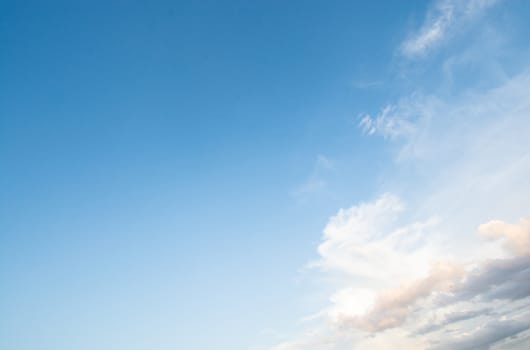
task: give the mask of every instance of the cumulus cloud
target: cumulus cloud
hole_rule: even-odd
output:
[[[378,280],[371,289],[350,286],[338,291],[329,299],[333,305],[325,312],[331,322],[340,329],[351,328],[373,333],[404,325],[416,306],[421,310],[425,305],[417,305],[426,299],[433,299],[427,304],[426,309],[449,310],[441,322],[431,323],[430,331],[437,330],[453,323],[487,314],[484,308],[475,309],[476,305],[468,305],[468,311],[451,311],[451,305],[468,302],[479,302],[499,300],[511,301],[530,297],[530,255],[522,254],[523,249],[513,249],[514,256],[502,259],[491,259],[484,262],[470,264],[449,262],[431,263],[429,271],[426,276],[411,281],[395,288],[381,289],[376,286],[387,286],[399,275],[398,281],[406,278],[402,271],[395,272],[393,262],[402,270],[407,270],[407,261],[413,262],[422,268],[416,269],[408,265],[408,277],[421,274],[425,267],[430,265],[428,257],[432,258],[433,252],[422,246],[418,251],[429,251],[428,255],[421,254],[417,255],[410,251],[400,253],[396,242],[411,234],[411,229],[392,229],[390,223],[396,221],[396,214],[404,210],[404,205],[397,197],[385,194],[373,202],[342,210],[335,216],[331,218],[324,232],[324,242],[318,247],[323,260],[319,266],[334,269],[346,273]],[[523,219],[521,226],[503,223],[508,228],[514,229],[527,224]],[[428,333],[425,326],[415,331],[420,334]],[[509,237],[513,237],[510,230],[504,231]],[[484,225],[479,225],[481,235]],[[365,286],[370,284],[364,280]]]
[[[434,234],[438,221],[403,226],[400,219],[406,212],[406,205],[396,195],[384,194],[375,200],[341,210],[330,219],[324,230],[323,243],[318,247],[322,259],[313,265],[328,273],[335,272],[345,276],[344,285],[330,297],[330,306],[318,313],[318,317],[326,321],[330,327],[329,333],[306,336],[279,345],[273,349],[344,349],[337,344],[344,344],[344,339],[353,334],[358,334],[349,344],[357,344],[359,349],[369,348],[384,349],[397,341],[411,349],[485,349],[502,340],[529,329],[530,311],[530,255],[523,250],[511,246],[506,257],[477,261],[449,261],[435,251],[431,250],[426,242],[405,249],[398,243],[421,234]],[[500,243],[506,237],[514,237],[513,232],[519,232],[518,228],[525,228],[526,220],[521,220],[519,226],[503,222],[502,231],[493,237],[483,237],[484,224],[479,226],[477,239],[495,239]]]
[[[520,250],[515,250],[512,257],[501,259],[493,259],[467,265],[447,262],[433,265],[426,276],[402,285],[396,288],[381,289],[374,285],[371,289],[351,287],[340,290],[332,296],[331,301],[334,305],[327,310],[326,315],[333,326],[341,330],[358,330],[374,335],[386,330],[402,327],[409,330],[412,337],[425,337],[434,349],[459,349],[488,348],[491,344],[530,328],[529,324],[520,320],[530,319],[528,308],[517,309],[520,315],[514,315],[510,307],[514,301],[521,300],[530,303],[530,255],[516,253]],[[363,204],[363,210],[358,206],[354,212],[368,212],[378,207],[385,207],[382,203],[384,196],[370,204]],[[355,235],[359,232],[350,228],[346,234]],[[352,223],[348,220],[343,221],[343,212],[338,221]],[[492,305],[496,305],[496,310],[482,305]],[[502,322],[494,323],[495,318],[501,318]],[[331,222],[336,225],[336,218],[332,218]],[[451,330],[451,336],[447,335],[447,330]]]
[[[374,201],[360,204],[346,209],[340,209],[337,214],[331,217],[324,230],[323,241],[318,247],[320,259],[310,265],[327,271],[362,277],[375,280],[385,280],[390,276],[406,279],[421,276],[429,269],[423,262],[429,258],[435,256],[431,246],[420,244],[423,238],[436,224],[436,218],[432,217],[422,221],[416,221],[406,225],[398,225],[398,219],[405,208],[405,204],[397,196],[387,193],[382,195]]]
[[[463,22],[467,21],[482,11],[490,7],[498,1],[494,0],[471,0],[467,1],[449,0],[437,0],[428,13],[420,29],[412,34],[401,46],[401,52],[406,56],[411,57],[423,55],[442,41],[450,34],[453,29]]]

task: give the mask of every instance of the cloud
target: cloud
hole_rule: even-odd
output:
[[[380,113],[374,116],[367,114],[363,115],[359,123],[359,126],[366,135],[380,135],[386,138],[394,139],[400,136],[411,134],[414,130],[414,125],[410,122],[411,117],[402,106],[387,105],[382,109]]]
[[[510,252],[516,254],[530,254],[530,218],[524,218],[526,219],[521,219],[519,224],[509,224],[499,220],[496,220],[480,225],[479,232],[486,237],[496,239],[502,239],[505,243],[505,248]]]
[[[490,260],[480,265],[469,273],[466,280],[456,289],[451,297],[452,300],[466,300],[479,297],[483,300],[489,301],[498,299],[513,300],[525,298],[530,296],[530,255],[522,255],[511,258]]]
[[[389,348],[398,341],[411,349],[486,349],[492,344],[529,329],[530,308],[530,256],[519,249],[509,249],[508,257],[478,261],[452,261],[432,250],[426,242],[409,246],[399,244],[410,239],[416,241],[418,235],[432,234],[439,221],[400,226],[400,217],[406,216],[406,206],[398,197],[387,193],[372,201],[341,210],[330,219],[324,230],[323,241],[319,247],[321,259],[311,265],[329,273],[338,273],[344,276],[344,287],[339,288],[330,298],[330,306],[318,313],[317,317],[323,319],[330,327],[327,333],[311,334],[279,345],[273,350],[286,349],[343,349],[337,344],[355,344],[360,349],[369,348],[382,349]],[[519,225],[504,223],[502,227],[511,229],[525,227],[526,221],[522,219]],[[484,237],[482,231],[478,230],[477,239],[495,239],[501,242],[505,236]],[[505,235],[509,236],[512,231],[506,230]]]
[[[484,349],[494,345],[501,348],[510,336],[523,330],[530,308],[512,309],[520,303],[530,304],[529,218],[522,219],[515,223],[494,218],[510,218],[527,213],[530,206],[530,141],[528,137],[530,130],[530,72],[524,71],[496,88],[455,100],[444,100],[436,96],[414,95],[402,99],[384,114],[376,130],[391,116],[405,119],[411,130],[388,139],[394,147],[396,167],[407,167],[406,179],[394,174],[393,179],[409,197],[408,204],[398,195],[387,192],[370,202],[364,202],[338,211],[325,226],[322,241],[318,248],[319,259],[309,265],[325,273],[338,275],[341,283],[329,298],[329,306],[318,313],[335,339],[331,349],[342,349],[337,345],[345,332],[358,335],[350,342],[359,348],[382,349],[398,341],[411,349],[448,348],[465,349],[482,343]],[[374,131],[374,135],[386,136],[384,132]]]
[[[446,340],[442,343],[431,348],[433,349],[442,350],[462,350],[489,349],[495,343],[518,334],[526,330],[530,329],[530,315],[522,318],[507,320],[493,320],[482,326],[473,332],[466,334],[452,337]]]
[[[378,113],[361,115],[359,127],[363,134],[382,138],[381,142],[393,152],[393,161],[382,183],[379,196],[339,210],[325,225],[321,242],[317,249],[318,257],[309,265],[334,282],[325,307],[317,309],[315,321],[329,341],[325,346],[334,350],[353,349],[490,349],[527,348],[530,340],[530,217],[519,219],[530,212],[530,118],[530,71],[528,65],[489,88],[462,89],[448,94],[411,92],[383,107]],[[403,53],[409,56],[423,55],[445,40],[456,28],[496,2],[475,0],[467,2],[438,1],[428,14],[423,27],[403,44]],[[303,344],[308,338],[303,334],[296,342]],[[300,345],[299,349],[312,349],[311,345]]]
[[[337,214],[332,217],[324,229],[323,242],[317,247],[321,259],[309,265],[328,271],[377,280],[383,280],[391,276],[406,278],[416,277],[426,272],[428,268],[422,262],[429,256],[434,256],[434,252],[427,247],[420,244],[423,237],[436,223],[436,218],[429,218],[425,220],[413,222],[407,225],[398,225],[398,219],[405,210],[405,205],[397,196],[387,193],[382,195],[374,201],[360,204],[346,209],[340,209]]]
[[[433,265],[426,276],[392,289],[379,289],[376,284],[370,289],[351,286],[340,290],[329,299],[333,304],[325,314],[333,326],[340,330],[353,329],[369,333],[373,335],[389,329],[404,327],[417,337],[427,336],[435,331],[439,334],[426,339],[437,348],[466,349],[487,342],[495,342],[504,338],[503,334],[511,335],[527,329],[522,326],[528,323],[516,321],[521,317],[512,318],[509,306],[516,300],[530,301],[530,255],[523,254],[503,259],[496,259],[467,265],[447,262]],[[354,210],[357,215],[362,212],[371,217],[375,208],[394,208],[383,203],[389,200],[383,197],[370,204],[364,204]],[[443,342],[439,339],[447,339],[443,332],[452,329],[452,340]],[[504,321],[496,329],[491,321],[500,316]],[[424,316],[440,314],[440,320],[435,321]],[[483,308],[485,302],[487,306],[495,303],[497,311],[493,312],[491,307]],[[358,235],[359,231],[349,229],[347,234]],[[344,221],[342,213],[339,217],[341,223],[347,222],[351,226],[351,220]],[[530,317],[528,309],[523,309],[523,317]],[[481,330],[469,332],[470,324]],[[331,222],[336,225],[336,218],[332,218]],[[415,319],[413,323],[408,323],[410,318]],[[497,332],[498,328],[504,331]]]
[[[417,305],[427,298],[432,300],[423,311],[431,309],[449,310],[442,321],[421,327],[414,332],[424,334],[441,329],[453,323],[489,314],[484,308],[475,309],[474,301],[515,300],[530,297],[530,255],[517,255],[506,259],[488,260],[482,263],[475,263],[466,269],[464,264],[445,262],[431,265],[428,275],[395,288],[384,290],[350,287],[338,290],[330,299],[333,305],[326,312],[328,319],[339,329],[352,328],[372,333],[403,326],[416,306],[421,310],[425,306]],[[403,210],[403,204],[396,197],[386,194],[371,203],[365,203],[340,212],[330,219],[330,223],[326,226],[324,243],[318,249],[325,260],[321,266],[332,267],[343,272],[356,275],[369,273],[366,277],[379,278],[379,284],[387,282],[397,275],[383,255],[395,255],[397,250],[393,240],[387,239],[400,230],[390,230],[391,234],[386,235],[380,229],[395,220],[395,213]],[[467,311],[451,311],[450,306],[466,302],[472,302]],[[370,257],[384,264],[378,275],[362,263],[378,266]],[[397,260],[401,269],[407,269],[407,257],[398,254]],[[423,254],[423,260],[415,258],[415,262],[424,267],[429,263]],[[360,254],[357,245],[370,252],[366,254]],[[349,257],[351,265],[341,263]],[[400,232],[410,233],[409,229]],[[369,249],[370,245],[378,249]],[[515,248],[514,253],[521,252]]]
[[[438,331],[452,324],[476,318],[482,316],[489,316],[493,314],[492,309],[490,308],[478,308],[480,309],[462,310],[448,313],[447,315],[443,316],[441,320],[437,322],[432,322],[428,324],[417,329],[415,332],[416,335],[424,335],[433,332]]]
[[[401,50],[402,54],[408,57],[412,57],[424,55],[431,49],[441,42],[451,33],[452,29],[463,22],[467,21],[486,9],[495,4],[497,0],[471,0],[467,1],[449,0],[437,0],[428,12],[423,24],[419,30],[409,36],[401,46]]]
[[[309,265],[325,273],[342,275],[342,284],[330,297],[330,305],[318,314],[328,324],[336,342],[328,346],[332,349],[341,349],[336,345],[346,331],[359,336],[352,341],[360,349],[378,344],[376,350],[394,342],[397,336],[409,348],[462,348],[487,341],[496,342],[511,330],[518,330],[525,324],[519,321],[528,315],[528,308],[512,310],[514,303],[530,303],[530,258],[528,254],[529,218],[522,219],[517,223],[490,219],[497,214],[504,218],[530,208],[528,176],[530,172],[529,141],[526,136],[530,129],[526,116],[530,110],[527,93],[530,82],[529,73],[522,73],[499,88],[452,104],[438,100],[434,103],[411,103],[415,108],[428,110],[428,122],[424,122],[420,113],[417,133],[406,136],[399,145],[398,163],[431,164],[439,174],[427,174],[434,185],[415,205],[408,204],[395,194],[385,193],[374,200],[339,210],[325,226],[322,241],[318,247],[319,259]],[[450,131],[438,132],[441,115],[447,118],[441,122],[451,124]],[[492,321],[502,319],[504,323],[498,325],[507,332],[495,333]],[[421,148],[423,152],[409,152],[410,147]],[[485,218],[482,224],[475,221]]]
[[[451,290],[456,282],[463,274],[463,268],[455,264],[438,264],[433,266],[428,276],[401,287],[385,291],[378,296],[374,305],[367,313],[359,317],[343,317],[340,321],[340,327],[351,327],[373,333],[401,326],[405,323],[412,307],[418,302],[436,292],[442,292]]]

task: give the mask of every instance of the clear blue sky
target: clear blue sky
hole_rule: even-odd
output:
[[[301,318],[322,308],[336,284],[333,276],[308,277],[307,263],[320,258],[316,249],[329,218],[342,208],[373,199],[382,192],[395,191],[401,196],[422,182],[426,191],[410,191],[409,202],[420,201],[437,183],[427,181],[439,170],[431,162],[402,164],[398,147],[384,129],[384,115],[378,131],[360,130],[359,123],[365,113],[374,120],[387,105],[424,95],[454,100],[497,87],[526,68],[526,38],[530,28],[522,14],[530,12],[524,1],[496,5],[479,19],[463,17],[456,32],[468,32],[468,36],[450,35],[449,29],[439,52],[425,53],[423,47],[406,48],[417,32],[428,26],[437,2],[413,1],[0,1],[0,348],[13,350],[128,349],[264,349],[297,334]],[[468,44],[472,36],[478,51],[491,40],[506,49],[494,62],[474,61],[464,54],[452,60],[440,50],[454,54]],[[504,32],[508,40],[486,34]],[[486,46],[495,54],[500,46]]]

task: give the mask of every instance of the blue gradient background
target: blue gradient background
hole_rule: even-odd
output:
[[[338,209],[372,193],[381,183],[376,173],[389,171],[389,153],[380,140],[365,138],[356,131],[359,113],[373,110],[399,94],[408,82],[389,73],[398,64],[394,52],[412,24],[420,22],[428,2],[291,1],[4,1],[0,1],[0,348],[13,350],[128,349],[246,349],[269,341],[266,329],[272,326],[289,331],[309,303],[297,297],[309,282],[297,282],[296,271],[313,257],[325,220]],[[330,191],[299,198],[292,193],[310,176],[318,155],[333,155],[338,165],[326,170]],[[359,80],[375,88],[357,89]],[[521,0],[512,6],[529,10]],[[530,29],[521,21],[522,37]]]

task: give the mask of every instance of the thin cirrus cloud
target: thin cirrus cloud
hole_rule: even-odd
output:
[[[292,340],[276,345],[275,350],[350,349],[526,349],[530,343],[530,195],[530,118],[530,66],[524,66],[493,87],[444,97],[435,93],[428,94],[410,93],[383,107],[379,113],[363,115],[358,126],[365,137],[381,137],[393,152],[396,172],[388,182],[392,184],[374,199],[341,209],[329,219],[317,250],[318,258],[309,265],[321,274],[334,277],[334,290],[330,293],[327,306],[317,312],[315,330]],[[492,6],[496,1],[476,1],[466,2],[438,1],[430,11],[421,30],[407,39],[402,47],[404,54],[412,56],[425,53],[442,41],[461,22]]]
[[[411,122],[412,116],[405,103],[398,105],[385,105],[377,115],[365,114],[360,118],[359,126],[364,134],[369,135],[379,135],[388,139],[394,139],[411,134],[415,129],[415,125]]]
[[[498,0],[471,0],[467,1],[449,0],[438,0],[433,7],[429,10],[426,18],[420,29],[409,36],[401,46],[400,50],[402,54],[408,57],[422,56],[442,42],[450,35],[453,30],[464,22],[470,20],[479,13],[495,4]]]

